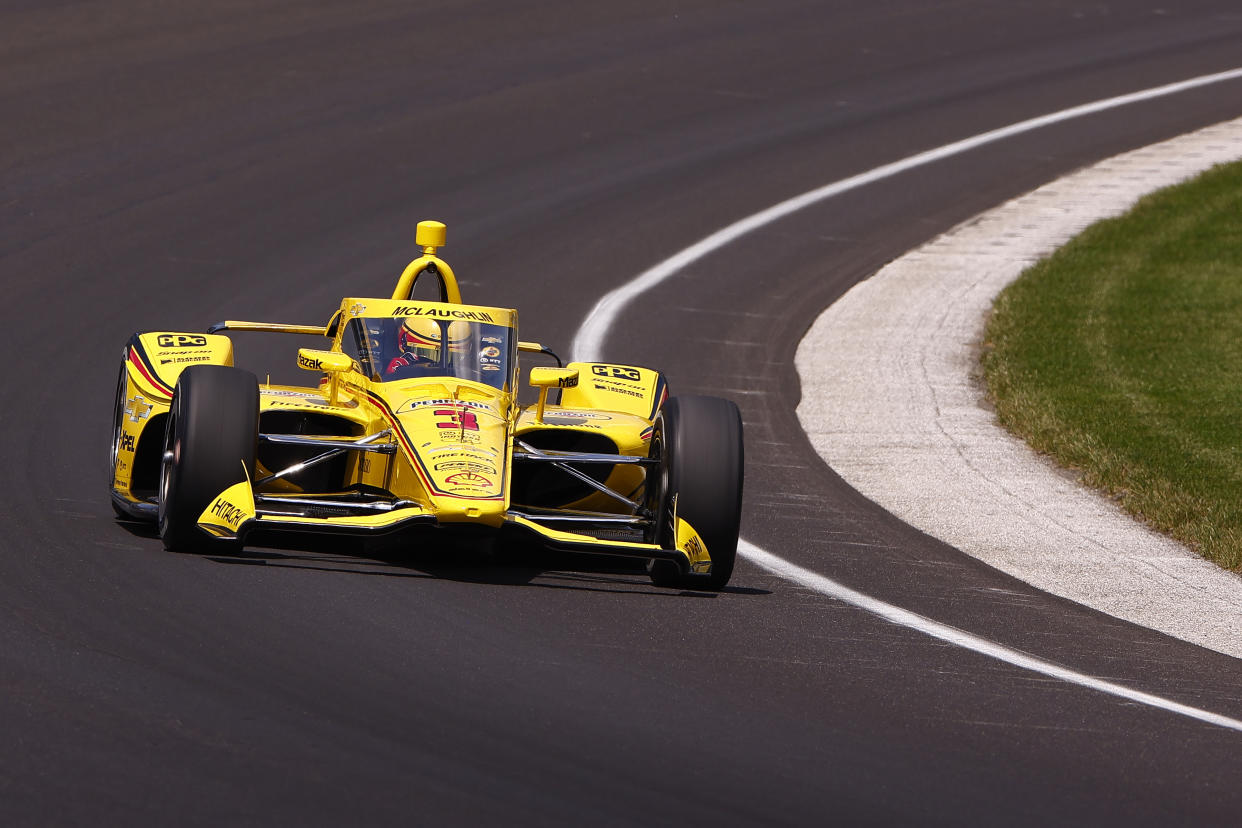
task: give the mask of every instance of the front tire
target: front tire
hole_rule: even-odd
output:
[[[686,396],[669,399],[657,419],[652,445],[661,452],[661,465],[657,473],[659,485],[653,486],[647,503],[658,512],[656,541],[670,549],[675,542],[675,528],[672,518],[674,495],[677,516],[689,522],[702,539],[712,560],[712,572],[706,576],[683,572],[669,561],[654,561],[650,571],[653,582],[661,586],[715,590],[721,589],[728,583],[734,567],[740,524],[744,469],[743,428],[739,411],[733,401],[707,396]]]
[[[116,477],[120,446],[123,433],[123,421],[128,381],[126,352],[123,351],[114,404],[114,415],[112,427],[112,439],[110,447],[108,477],[110,489],[112,488]],[[113,500],[111,504],[116,517],[127,520],[130,516]]]
[[[250,372],[227,366],[200,365],[186,368],[178,379],[167,420],[163,456],[161,462],[158,520],[160,535],[166,549],[173,551],[202,551],[209,548],[220,549],[223,544],[197,526],[198,517],[223,490],[248,478],[253,480],[257,444],[259,399],[257,378]]]

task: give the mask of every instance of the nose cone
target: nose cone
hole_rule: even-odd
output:
[[[501,524],[508,506],[508,428],[497,404],[489,401],[442,399],[413,400],[396,412],[413,445],[413,461],[441,522],[480,522],[497,527]]]

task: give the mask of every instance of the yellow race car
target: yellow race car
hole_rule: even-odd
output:
[[[416,239],[424,254],[406,266],[390,298],[345,298],[326,326],[223,321],[203,333],[157,331],[134,334],[124,348],[117,388],[111,456],[111,499],[118,516],[156,522],[164,545],[170,550],[209,551],[261,540],[268,533],[331,533],[367,536],[401,533],[398,543],[436,543],[437,532],[492,543],[520,535],[555,549],[645,559],[655,584],[720,590],[731,577],[738,538],[743,478],[743,434],[738,408],[728,400],[703,396],[669,397],[664,376],[655,370],[625,364],[576,362],[565,365],[541,344],[519,340],[516,310],[463,304],[454,272],[436,253],[446,237],[443,223],[420,222]],[[262,384],[255,374],[233,366],[233,343],[224,332],[245,330],[323,336],[323,348],[297,350],[297,365],[320,378],[309,387]],[[519,353],[541,353],[558,364],[529,369],[538,402],[518,403]],[[412,300],[416,281],[427,277],[439,291],[439,301]]]

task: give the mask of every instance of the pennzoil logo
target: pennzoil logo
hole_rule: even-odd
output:
[[[609,365],[592,365],[592,373],[597,376],[618,379],[633,382],[641,382],[641,374],[640,370],[621,366]]]
[[[161,334],[157,336],[157,345],[161,348],[189,348],[194,347],[199,348],[207,346],[207,339],[204,335],[182,334]]]
[[[456,400],[449,398],[436,398],[438,399],[417,400],[407,401],[396,409],[395,414],[405,414],[421,408],[433,406],[452,406],[485,411],[494,414],[493,406],[485,403],[465,400]]]

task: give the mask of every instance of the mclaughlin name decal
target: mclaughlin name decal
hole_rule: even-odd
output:
[[[455,310],[435,308],[425,308],[409,306],[400,306],[391,311],[394,317],[424,316],[478,321],[483,322],[494,323],[494,320],[490,314],[480,311]]]

